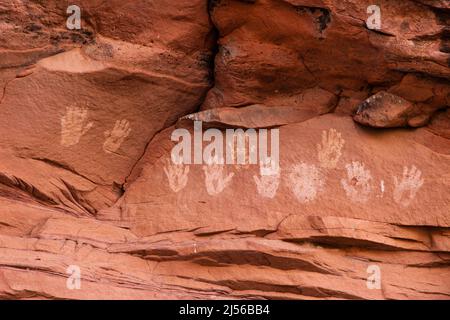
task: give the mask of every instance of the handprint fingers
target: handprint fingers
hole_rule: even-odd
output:
[[[103,146],[104,151],[108,153],[114,153],[119,149],[123,142],[129,135],[131,133],[131,129],[129,121],[125,119],[117,120],[112,131],[106,131],[105,134],[106,140]]]
[[[410,173],[411,179],[412,181],[416,181],[421,184],[423,184],[423,179],[421,179],[422,172],[417,168],[414,165],[411,170],[411,175]]]
[[[408,174],[408,167],[405,166],[403,169],[403,177],[406,177]]]
[[[66,147],[78,144],[82,136],[87,133],[87,131],[91,129],[93,125],[93,122],[88,123],[85,127],[85,125],[88,115],[88,108],[76,107],[71,106],[66,108],[66,113],[61,119],[61,144]]]
[[[69,122],[73,122],[75,119],[75,107],[71,106],[66,109],[67,113],[67,119]]]
[[[115,124],[112,131],[115,132],[119,131],[120,130],[121,120],[116,120]]]
[[[122,120],[122,130],[126,132],[130,129],[130,125],[128,121],[126,120]]]
[[[126,119],[122,119],[117,121],[116,122],[114,130],[118,132],[125,132],[127,128],[128,122]]]
[[[211,195],[215,195],[219,194],[229,185],[231,181],[234,176],[234,173],[231,173],[226,176],[224,174],[224,165],[214,164],[211,164],[203,166],[203,170],[205,174],[205,183],[207,192]]]
[[[176,193],[182,190],[186,186],[188,181],[189,167],[182,164],[174,164],[168,159],[165,160],[166,164],[163,169],[168,179],[169,187]]]
[[[234,176],[234,173],[230,173],[224,180],[224,183],[227,184],[231,181]]]
[[[322,168],[332,169],[336,168],[338,162],[341,156],[341,151],[345,143],[341,136],[341,134],[334,129],[330,129],[329,131],[322,131],[322,143],[317,145],[317,149],[319,162]]]
[[[132,130],[133,129],[129,128],[125,131],[124,138],[129,136]]]
[[[395,175],[393,178],[394,182],[394,186],[397,187],[398,187],[399,183],[398,179]]]
[[[347,178],[350,180],[352,178],[353,174],[353,169],[352,165],[348,164],[346,165],[345,166],[347,173]]]
[[[95,123],[92,122],[88,123],[86,127],[84,129],[82,133],[82,135],[86,134],[93,126],[94,124]]]
[[[256,184],[257,190],[259,195],[263,197],[270,198],[274,198],[277,192],[279,185],[280,181],[280,177],[279,175],[267,176],[263,176],[259,177],[255,175],[253,178]]]
[[[413,165],[409,170],[407,166],[403,168],[403,175],[401,180],[394,176],[394,192],[393,196],[395,202],[405,207],[410,205],[414,199],[417,192],[423,185],[424,181],[421,177],[422,173],[417,167]]]
[[[88,112],[86,108],[81,108],[77,109],[72,109],[71,115],[71,119],[76,122],[81,123],[84,121],[87,116]]]
[[[335,141],[336,131],[335,129],[330,129],[328,132],[327,139],[328,137],[327,142],[328,143],[334,141]]]

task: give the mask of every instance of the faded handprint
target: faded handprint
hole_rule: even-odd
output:
[[[239,170],[242,169],[248,169],[251,163],[251,155],[257,151],[256,146],[252,144],[248,135],[244,135],[244,145],[239,144],[238,136],[233,136],[233,139],[231,145],[233,157],[233,163],[235,164],[235,168]],[[238,160],[242,157],[241,164]]]
[[[368,201],[372,188],[371,182],[372,178],[370,171],[365,169],[364,164],[356,161],[346,165],[347,173],[347,179],[341,179],[341,183],[347,195],[352,201],[357,202],[364,203]]]
[[[314,165],[310,165],[305,163],[301,163],[296,165],[290,170],[289,179],[290,185],[293,192],[296,197],[300,202],[304,203],[309,202],[314,200],[319,192],[322,188],[324,184],[324,179],[319,169]]]
[[[257,186],[258,193],[263,197],[272,198],[275,196],[279,186],[280,178],[280,170],[278,165],[274,166],[272,159],[268,159],[264,163],[260,163],[260,178],[254,174],[253,178]]]
[[[335,129],[331,129],[328,131],[322,131],[322,143],[317,145],[318,157],[321,168],[332,169],[336,168],[338,162],[341,156],[341,151],[345,143],[344,139],[342,139],[341,133],[336,131]]]
[[[61,119],[61,145],[66,147],[71,146],[78,144],[82,136],[93,126],[93,122],[86,124],[88,113],[88,109],[85,107],[77,107],[73,106],[66,108],[66,113]]]
[[[104,151],[108,153],[113,153],[117,151],[127,136],[130,134],[131,130],[129,122],[125,119],[116,121],[115,125],[112,131],[106,131],[105,134],[106,140],[103,145]]]
[[[409,206],[414,199],[418,190],[423,186],[424,180],[421,178],[422,172],[413,165],[409,171],[408,167],[404,167],[402,180],[400,182],[397,177],[394,177],[394,186],[395,186],[393,195],[395,202],[405,207]]]
[[[205,174],[205,183],[208,194],[215,195],[219,194],[228,186],[232,179],[235,173],[231,173],[224,178],[224,164],[219,164],[218,158],[215,158],[211,161],[207,162],[208,164],[203,166],[203,170]]]
[[[173,164],[170,159],[166,161],[166,166],[164,167],[164,171],[168,179],[170,188],[176,193],[183,189],[187,184],[190,167],[183,164]]]

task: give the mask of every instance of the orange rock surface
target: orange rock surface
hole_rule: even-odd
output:
[[[450,299],[450,2],[437,0],[379,0],[381,28],[374,30],[367,26],[369,0],[276,0],[78,1],[81,12],[81,29],[67,29],[67,4],[57,0],[40,1],[11,0],[0,4],[0,299]],[[263,176],[261,164],[228,164],[218,167],[206,164],[174,165],[171,160],[173,130],[182,129],[193,134],[193,121],[202,121],[204,129],[279,129],[280,170]],[[71,285],[73,267],[80,271],[79,287]],[[371,286],[373,269],[378,272],[379,286]]]

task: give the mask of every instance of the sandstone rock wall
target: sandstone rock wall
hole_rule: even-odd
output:
[[[377,1],[381,11],[381,27],[375,31],[367,26],[369,0],[235,0],[81,1],[81,30],[66,28],[68,3],[59,1],[14,0],[0,4],[0,298],[77,299],[243,299],[450,299],[450,3],[437,0]],[[206,128],[231,128],[280,129],[280,170],[263,176],[264,164],[228,165],[175,165],[170,162],[175,128],[193,133],[193,121],[200,120]],[[80,289],[67,285],[74,267],[81,272]],[[374,269],[381,277],[380,287],[371,287],[368,282]]]

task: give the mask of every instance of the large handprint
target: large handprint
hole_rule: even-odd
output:
[[[225,177],[224,170],[224,164],[219,164],[218,158],[215,158],[211,161],[207,161],[208,164],[203,166],[203,170],[205,174],[205,183],[208,194],[212,195],[216,195],[221,193],[230,183],[235,173],[231,173]]]
[[[260,163],[260,177],[256,176],[257,175],[253,176],[255,182],[257,186],[258,193],[263,197],[272,198],[275,196],[279,186],[280,178],[280,169],[277,165],[273,163],[272,159],[268,158],[267,161]]]
[[[402,180],[400,182],[397,177],[394,177],[394,194],[393,194],[395,202],[405,207],[409,206],[415,197],[418,190],[423,186],[424,180],[421,178],[422,172],[413,165],[409,171],[408,167],[404,167]]]
[[[116,121],[115,125],[112,131],[106,131],[105,134],[106,140],[103,145],[104,151],[108,153],[113,153],[117,151],[127,136],[130,134],[131,130],[129,122],[126,119]]]
[[[358,162],[352,162],[352,164],[346,164],[347,174],[347,179],[342,179],[341,183],[347,195],[352,201],[357,202],[364,203],[368,201],[372,188],[371,182],[372,178],[370,171],[366,170],[363,163]]]
[[[314,200],[322,188],[324,184],[324,179],[319,169],[315,165],[311,165],[304,163],[299,163],[301,164],[294,165],[289,174],[289,180],[292,191],[298,200],[303,203],[306,203]]]
[[[187,185],[188,179],[189,170],[190,170],[189,166],[182,164],[173,164],[170,159],[166,161],[166,166],[164,167],[164,171],[168,179],[170,188],[176,193],[183,189]]]
[[[332,169],[336,168],[338,162],[341,156],[341,151],[345,143],[341,136],[341,133],[336,131],[335,129],[331,129],[328,131],[322,131],[322,144],[317,144],[318,157],[320,165],[323,168]]]
[[[66,113],[61,119],[61,144],[66,147],[71,146],[78,144],[82,136],[93,126],[93,122],[86,124],[87,120],[88,112],[88,108],[70,106],[66,109]]]

